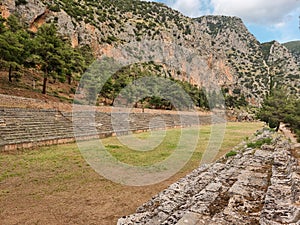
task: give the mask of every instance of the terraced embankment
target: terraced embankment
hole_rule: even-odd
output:
[[[216,225],[229,224],[251,225],[256,224],[300,224],[300,168],[297,160],[291,153],[291,145],[284,137],[280,136],[275,137],[270,131],[265,131],[257,136],[254,142],[273,138],[272,144],[263,145],[259,148],[250,148],[245,145],[235,156],[227,158],[226,157],[214,163],[202,166],[155,196],[148,202],[138,208],[135,214],[119,219],[118,225],[140,224],[154,225],[158,224],[171,225],[191,225],[212,224]]]
[[[82,140],[101,137],[113,136],[117,134],[127,134],[130,132],[136,132],[179,127],[187,127],[195,125],[211,123],[211,116],[199,116],[194,113],[190,114],[186,113],[177,114],[173,112],[160,114],[148,112],[131,113],[125,112],[105,112],[90,110],[81,110],[72,112],[68,111],[60,111],[53,109],[8,108],[4,107],[0,108],[0,151],[8,151],[25,148],[29,148],[47,145],[67,143],[75,141],[75,135],[77,140]]]

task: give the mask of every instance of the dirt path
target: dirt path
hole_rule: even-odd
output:
[[[294,157],[298,159],[298,163],[300,167],[300,143],[296,141],[298,140],[297,139],[296,137],[291,131],[285,124],[282,124],[280,127],[280,131],[289,139],[290,139],[292,147],[292,153]]]
[[[85,161],[77,150],[72,150],[72,144],[56,146],[45,148],[40,151],[30,150],[12,155],[8,154],[0,154],[0,225],[27,224],[49,224],[53,225],[84,224],[111,225],[115,224],[120,217],[133,213],[137,207],[148,200],[154,195],[164,189],[169,185],[185,175],[188,171],[184,173],[179,173],[168,180],[158,184],[144,187],[131,187],[114,183],[97,174]]]
[[[280,129],[283,134],[289,139],[290,139],[293,144],[294,145],[300,144],[297,142],[297,138],[296,137],[287,126],[286,124],[281,124]]]

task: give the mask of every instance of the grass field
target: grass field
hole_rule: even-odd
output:
[[[46,147],[10,154],[0,154],[0,217],[1,224],[103,224],[115,224],[119,217],[133,213],[138,206],[149,199],[158,192],[177,180],[198,166],[202,155],[207,146],[210,136],[211,126],[202,126],[200,129],[199,142],[189,162],[177,174],[165,181],[158,184],[142,187],[131,187],[111,182],[96,173],[83,158],[75,143],[63,145]],[[149,165],[167,158],[173,152],[181,132],[177,129],[166,130],[166,137],[158,147],[150,151],[134,151],[122,145],[116,136],[101,140],[103,144],[115,158],[123,162],[134,165]],[[221,156],[262,127],[262,123],[228,123],[226,130],[225,137],[217,157]],[[145,140],[149,137],[150,133],[141,133],[134,135],[141,140]],[[191,128],[189,132],[196,132],[195,128]]]

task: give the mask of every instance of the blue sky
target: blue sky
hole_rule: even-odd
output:
[[[241,18],[251,33],[253,33],[260,42],[264,42],[276,40],[282,43],[287,41],[300,40],[300,18],[299,20],[300,12],[300,0],[149,0],[163,3],[177,10],[190,17],[197,17],[208,14],[237,16]]]

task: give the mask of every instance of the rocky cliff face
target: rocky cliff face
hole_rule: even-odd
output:
[[[212,42],[212,47],[218,52],[226,55],[226,60],[234,72],[235,82],[232,87],[232,90],[236,93],[245,93],[249,101],[254,100],[259,100],[261,96],[264,96],[268,90],[268,67],[263,58],[263,55],[260,49],[260,44],[252,34],[247,29],[243,23],[242,20],[236,17],[216,16],[205,16],[195,20],[201,24],[202,29],[204,29],[205,33],[209,34]]]
[[[205,16],[200,18],[196,19],[201,25],[205,32],[209,34],[211,38],[213,47],[219,52],[225,53],[227,61],[234,69],[234,73],[236,76],[236,82],[232,88],[237,93],[241,92],[247,94],[248,100],[252,101],[259,100],[268,92],[270,88],[276,88],[280,86],[289,86],[291,93],[299,94],[300,86],[298,81],[300,77],[299,63],[297,66],[297,60],[288,49],[276,41],[260,44],[257,40],[247,29],[244,25],[241,19],[235,17],[217,16]]]
[[[220,16],[206,16],[196,19],[192,19],[184,16],[178,12],[158,3],[135,0],[118,0],[114,1],[104,0],[99,1],[83,0],[78,1],[56,0],[49,1],[43,0],[27,0],[26,4],[11,0],[3,0],[1,4],[2,17],[14,13],[19,15],[32,31],[36,31],[38,27],[47,22],[57,23],[60,34],[70,39],[73,47],[85,45],[91,46],[96,56],[107,54],[116,47],[130,45],[137,46],[141,43],[145,42],[149,43],[154,42],[164,46],[163,55],[168,62],[165,66],[171,76],[177,79],[186,80],[196,85],[208,87],[213,84],[229,88],[230,94],[245,94],[248,100],[254,104],[258,104],[269,90],[270,86],[270,77],[274,76],[278,86],[282,84],[290,86],[292,92],[299,93],[300,88],[296,81],[299,76],[299,66],[288,50],[276,42],[266,55],[265,49],[247,29],[239,18]],[[154,55],[161,55],[161,48],[157,45],[154,49],[146,48]],[[181,48],[182,55],[178,58],[174,51],[177,47]],[[143,57],[143,54],[135,52],[134,48],[131,48],[131,54]],[[153,62],[159,63],[159,58]],[[201,66],[195,61],[201,61]],[[183,55],[188,51],[188,56]]]
[[[299,64],[297,64],[297,58],[293,57],[292,53],[283,45],[282,45],[276,41],[271,42],[263,44],[262,47],[264,49],[265,59],[267,63],[269,76],[272,77],[273,82],[273,86],[281,86],[279,85],[289,86],[291,93],[295,94],[299,94],[300,86],[299,80],[300,78]]]

